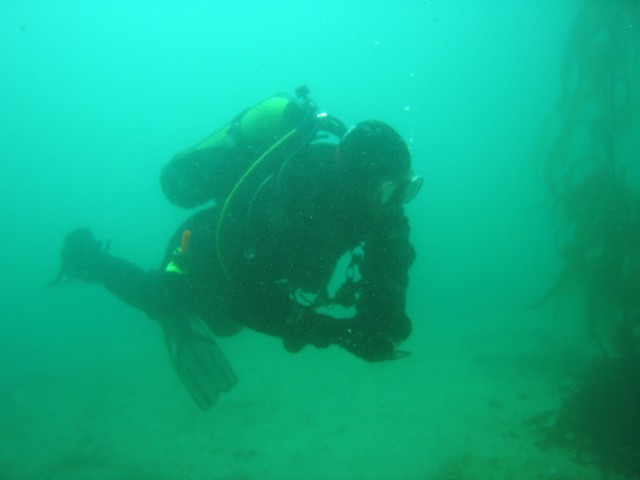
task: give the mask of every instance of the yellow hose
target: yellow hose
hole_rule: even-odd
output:
[[[221,269],[229,281],[231,278],[225,262],[221,244],[221,238],[224,227],[224,222],[231,204],[233,204],[236,194],[244,184],[249,176],[265,163],[266,160],[273,156],[275,151],[298,133],[298,128],[293,128],[263,153],[249,168],[238,181],[227,198],[218,219],[216,227],[216,252]]]

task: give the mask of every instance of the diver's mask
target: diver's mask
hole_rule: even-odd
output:
[[[386,181],[377,189],[375,197],[383,207],[384,206],[390,203],[406,203],[413,199],[418,193],[423,183],[423,178],[417,175],[412,174],[408,177],[400,181]]]

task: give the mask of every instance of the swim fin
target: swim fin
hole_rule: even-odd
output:
[[[206,410],[214,404],[220,392],[228,392],[237,382],[236,376],[210,331],[198,317],[187,312],[181,312],[171,317],[162,317],[160,321],[165,337],[170,357],[175,368],[183,384],[200,408]]]

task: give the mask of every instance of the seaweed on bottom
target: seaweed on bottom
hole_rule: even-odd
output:
[[[634,357],[610,359],[602,358],[595,360],[590,367],[580,389],[566,398],[553,426],[549,432],[549,441],[573,450],[580,460],[627,476],[640,477],[640,357]]]

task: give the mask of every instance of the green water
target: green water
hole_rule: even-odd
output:
[[[0,479],[100,480],[107,479],[597,479],[602,473],[561,451],[540,449],[527,419],[560,405],[571,376],[582,369],[594,350],[583,323],[569,316],[557,323],[549,311],[526,308],[548,289],[560,270],[545,185],[535,167],[535,144],[560,95],[562,59],[569,30],[578,9],[578,1],[470,1],[237,2],[175,1],[151,2],[7,1],[0,6],[0,230],[3,239],[0,335]],[[276,92],[288,92],[305,83],[320,107],[349,124],[372,117],[391,124],[410,142],[415,170],[426,179],[421,193],[407,208],[417,255],[408,292],[408,310],[415,332],[404,346],[412,355],[396,362],[369,365],[336,348],[287,354],[277,340],[248,331],[219,342],[240,377],[239,385],[206,414],[196,408],[172,370],[158,326],[142,314],[117,302],[98,286],[71,283],[50,291],[42,289],[57,271],[61,243],[67,230],[84,225],[112,243],[111,252],[151,269],[160,261],[169,235],[189,213],[173,206],[163,197],[158,180],[160,169],[172,156],[224,124],[239,111]]]

